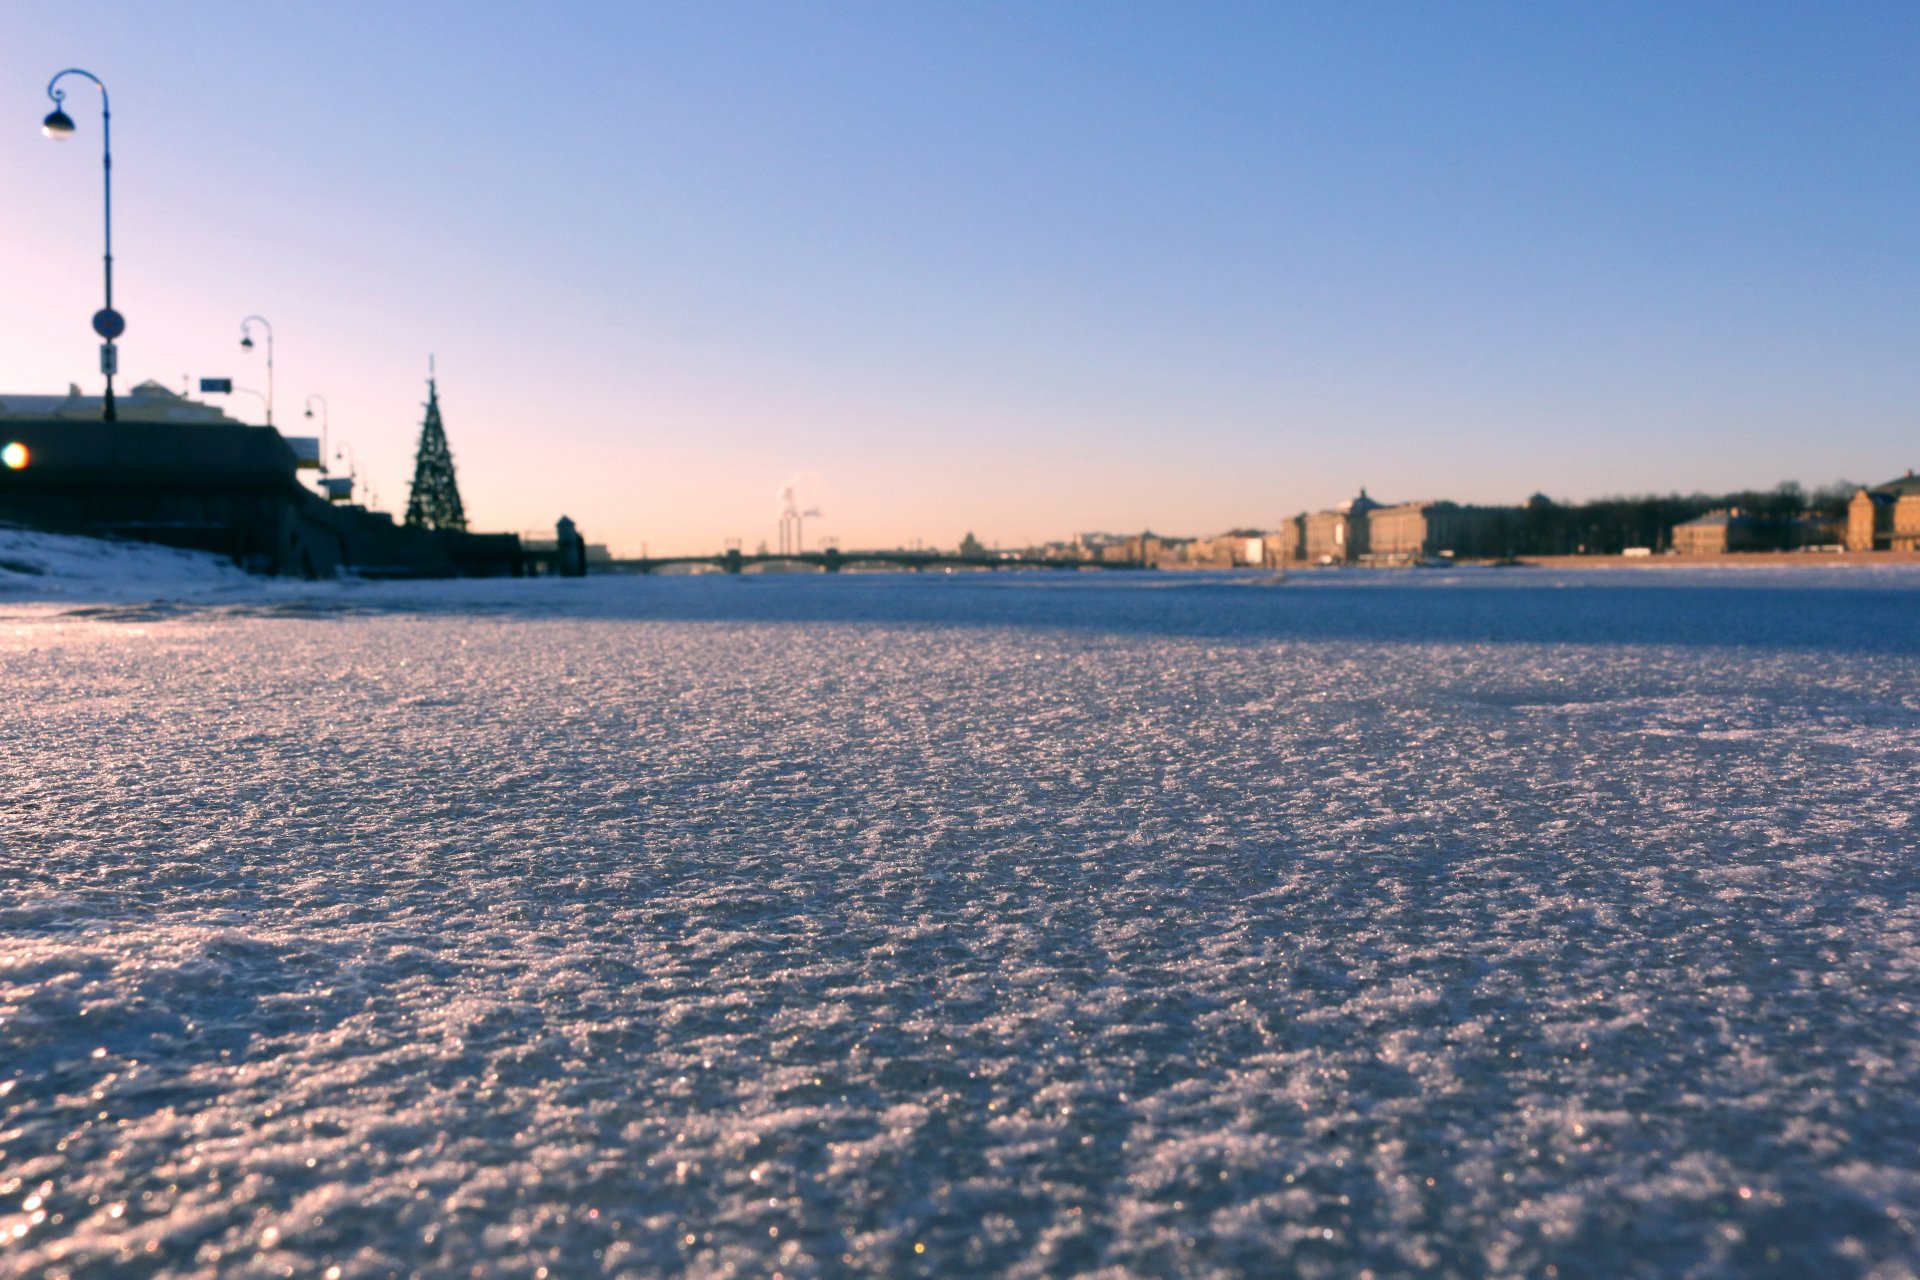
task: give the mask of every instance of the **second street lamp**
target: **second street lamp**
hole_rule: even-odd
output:
[[[240,345],[243,350],[251,351],[254,346],[249,327],[254,323],[259,323],[265,329],[267,349],[266,353],[267,393],[266,426],[273,426],[273,412],[272,405],[273,395],[274,339],[272,325],[262,317],[255,315],[250,315],[242,320],[242,337]]]
[[[329,464],[330,408],[326,399],[323,395],[316,393],[306,397],[305,417],[310,420],[314,417],[313,402],[318,401],[321,408],[321,420],[322,430],[320,454],[320,474],[323,488],[327,487],[325,482],[330,473]]]
[[[348,473],[344,476],[335,476],[330,473],[324,483],[329,501],[342,502],[350,501],[357,483],[357,469],[351,444],[344,444],[335,456],[335,461],[345,460]],[[368,486],[366,507],[371,510],[376,505],[372,489]]]
[[[116,340],[124,332],[125,320],[113,307],[111,210],[110,103],[104,83],[96,76],[82,69],[72,68],[57,73],[49,83],[47,91],[55,109],[44,118],[42,129],[47,138],[59,141],[72,137],[76,125],[63,109],[65,92],[57,86],[63,78],[71,75],[83,77],[99,89],[102,99],[104,218],[105,224],[104,253],[105,304],[92,318],[93,329],[104,340],[101,350],[101,371],[105,378],[103,420],[111,422],[117,419],[113,383],[117,368]]]

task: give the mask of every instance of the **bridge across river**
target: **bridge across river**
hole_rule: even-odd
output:
[[[831,574],[852,565],[882,564],[915,571],[961,567],[974,569],[1135,570],[1150,567],[1138,560],[1110,561],[1092,558],[1051,558],[912,551],[843,551],[831,548],[822,551],[747,554],[733,548],[715,555],[703,555],[618,559],[589,565],[596,571],[648,574],[671,567],[706,566],[737,574],[749,567],[780,564],[813,566]]]

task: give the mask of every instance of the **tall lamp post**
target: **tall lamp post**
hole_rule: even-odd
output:
[[[105,378],[103,421],[117,421],[113,384],[117,368],[117,351],[115,340],[124,332],[125,320],[113,307],[111,231],[111,170],[109,97],[104,83],[91,73],[76,67],[55,74],[47,87],[55,109],[45,117],[42,128],[45,136],[56,141],[65,140],[75,132],[75,122],[63,111],[64,91],[57,86],[65,76],[77,75],[93,83],[100,91],[102,99],[105,236],[104,266],[105,284],[105,306],[92,317],[92,328],[104,340],[101,350],[101,370]]]
[[[328,467],[328,446],[330,426],[330,408],[324,396],[316,393],[306,397],[305,417],[310,420],[314,417],[313,404],[317,400],[321,407],[322,436],[321,441],[321,473],[323,477],[329,474]]]
[[[336,485],[340,487],[341,498],[350,498],[358,482],[357,462],[350,443],[343,443],[342,449],[336,452],[335,461],[344,460],[349,471],[344,481],[330,477],[328,481],[330,500],[333,495]],[[370,482],[365,487],[366,495],[364,506],[369,510],[377,510],[377,494]]]
[[[267,406],[266,413],[266,426],[273,426],[273,350],[274,344],[273,329],[269,321],[257,315],[250,315],[242,320],[242,337],[240,345],[243,350],[251,351],[254,346],[249,327],[257,322],[264,328],[266,335]]]
[[[228,394],[246,394],[261,400],[264,408],[268,403],[266,395],[254,389],[237,386],[233,386]]]

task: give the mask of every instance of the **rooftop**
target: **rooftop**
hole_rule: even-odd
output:
[[[1893,496],[1909,494],[1920,494],[1920,477],[1911,469],[1903,476],[1879,485],[1871,486],[1871,492]]]
[[[116,415],[120,422],[201,423],[211,425],[245,425],[215,407],[173,392],[156,381],[149,380],[116,397]],[[100,420],[104,409],[104,396],[83,394],[77,385],[71,385],[65,395],[0,393],[0,421],[26,419]]]
[[[1379,508],[1383,505],[1369,496],[1363,486],[1357,496],[1339,505],[1335,510],[1342,513],[1357,513]]]

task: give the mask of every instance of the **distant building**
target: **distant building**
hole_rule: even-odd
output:
[[[1225,569],[1240,567],[1261,567],[1270,563],[1265,533],[1259,530],[1237,529],[1208,538],[1194,538],[1186,544],[1184,562],[1192,567]]]
[[[1223,536],[1230,563],[1233,567],[1263,567],[1268,562],[1264,531],[1252,529],[1235,529]]]
[[[1758,526],[1761,522],[1735,508],[1712,511],[1674,526],[1672,533],[1672,550],[1681,555],[1718,555],[1733,552],[1762,549],[1765,541]]]
[[[149,380],[117,400],[117,421],[103,421],[103,400],[71,389],[66,396],[0,394],[0,520],[56,532],[134,539],[223,554],[251,572],[312,577],[329,576],[345,568],[365,576],[439,576],[519,573],[522,568],[518,537],[397,529],[389,516],[352,505],[328,503],[299,482],[299,470],[318,460],[317,440],[284,437],[271,427],[248,425]]]
[[[1889,550],[1920,550],[1920,479],[1910,470],[1905,476],[1881,485],[1859,489],[1849,504],[1846,543],[1848,551]]]
[[[1127,565],[1151,565],[1157,563],[1161,549],[1161,539],[1149,531],[1138,535],[1123,536],[1101,545],[1095,558],[1104,563]]]
[[[1197,537],[1190,540],[1185,550],[1185,563],[1194,568],[1225,568],[1231,566],[1231,549],[1224,539],[1213,537]]]
[[[1155,538],[1152,563],[1161,567],[1185,566],[1191,564],[1195,545],[1205,540],[1161,535]]]
[[[1716,555],[1742,552],[1791,550],[1833,544],[1837,528],[1832,520],[1821,517],[1778,518],[1761,516],[1738,508],[1729,508],[1710,512],[1673,526],[1671,548],[1680,555]]]
[[[1308,517],[1304,512],[1285,521],[1280,532],[1277,536],[1281,562],[1287,563],[1307,560],[1306,526]]]
[[[1375,559],[1419,560],[1436,557],[1489,558],[1505,555],[1511,548],[1511,531],[1519,515],[1513,508],[1467,507],[1446,500],[1383,506],[1369,512],[1368,555]]]
[[[1315,563],[1353,563],[1370,551],[1369,513],[1381,506],[1362,489],[1356,497],[1334,509],[1310,514],[1305,517],[1305,543],[1306,559]]]

